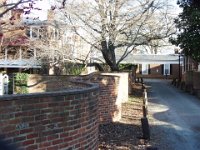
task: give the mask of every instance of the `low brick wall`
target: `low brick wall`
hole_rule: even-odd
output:
[[[188,71],[182,75],[182,81],[184,81],[186,85],[193,85],[193,71]]]
[[[99,117],[100,123],[108,123],[114,121],[119,121],[121,118],[121,105],[122,103],[127,101],[128,99],[128,73],[94,73],[92,74],[80,76],[48,76],[30,75],[29,78],[28,84],[30,88],[29,89],[30,92],[43,91],[50,91],[54,89],[54,87],[70,88],[70,86],[76,86],[78,85],[70,85],[66,86],[68,81],[79,81],[92,83],[96,83],[98,84],[100,88],[99,99],[99,112],[100,116]],[[47,81],[51,81],[52,82],[47,82]],[[62,83],[63,85],[59,84]],[[78,86],[81,87],[79,84]]]
[[[193,72],[193,85],[194,89],[200,90],[200,72]]]
[[[193,94],[196,94],[200,99],[200,72],[192,71],[187,71],[187,72],[183,74],[182,82],[183,82],[185,87],[184,88],[185,90]]]
[[[6,141],[16,145],[23,149],[28,150],[58,150],[77,149],[98,150],[98,128],[99,124],[98,103],[99,89],[97,85],[91,84],[82,84],[84,88],[41,93],[33,94],[17,95],[9,96],[9,95],[0,97],[0,134],[4,137]]]
[[[128,101],[128,94],[129,88],[128,90],[129,85],[128,80],[129,76],[128,73],[103,73],[105,74],[101,74],[102,79],[98,81],[101,90],[100,91],[100,104],[101,102],[100,110],[102,110],[100,116],[100,120],[102,123],[106,123],[114,121],[118,121],[121,119],[122,103]]]

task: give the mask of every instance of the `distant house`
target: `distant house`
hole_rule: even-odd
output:
[[[136,55],[134,54],[130,54],[120,63],[123,64],[134,64],[137,66],[136,73],[138,77],[147,77],[156,78],[166,78],[166,76],[169,78],[178,78],[180,77],[182,73],[182,69],[184,60],[184,57],[178,54],[157,55],[149,54],[140,54]],[[97,60],[97,58],[93,58],[95,59],[93,60],[98,62],[100,59],[102,63],[103,62],[103,58],[99,56]],[[117,59],[119,59],[119,56],[117,56]]]
[[[21,16],[23,15],[23,10],[19,9],[13,9],[11,12],[10,16],[8,15],[3,18],[2,19],[0,42],[0,50],[1,48],[0,55],[0,71],[5,71],[8,73],[26,71],[31,71],[31,72],[35,69],[41,68],[41,66],[39,62],[36,58],[36,53],[34,50],[30,49],[30,40],[28,36],[26,34],[26,29],[22,24]]]
[[[169,78],[179,78],[179,75],[180,77],[182,73],[183,61],[183,56],[181,56],[177,54],[170,54],[166,55],[131,55],[126,58],[122,63],[132,63],[137,65],[137,69],[136,72],[138,76],[149,77],[154,78],[154,77],[158,78],[162,78],[167,76]]]
[[[0,22],[6,26],[0,30],[0,72],[5,71],[8,73],[18,72],[39,73],[43,73],[48,74],[61,73],[65,62],[80,62],[85,59],[88,54],[89,48],[84,49],[85,44],[81,38],[72,32],[70,27],[66,25],[66,23],[60,22],[55,17],[51,10],[48,14],[48,19],[43,21],[31,19],[31,18],[25,21],[23,19],[23,10],[17,9],[13,9],[10,15],[5,16]]]

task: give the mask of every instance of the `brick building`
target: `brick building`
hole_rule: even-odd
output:
[[[40,20],[34,20],[34,18],[24,19],[24,11],[19,9],[15,9],[11,11],[11,13],[6,15],[2,18],[1,22],[0,47],[0,71],[5,71],[8,73],[17,72],[40,73],[46,69],[45,74],[54,74],[54,69],[57,68],[61,70],[55,72],[61,72],[62,65],[67,62],[77,62],[85,59],[88,54],[89,49],[87,45],[83,41],[80,37],[73,33],[71,27],[65,23],[60,20],[56,19],[55,14],[51,11],[48,12],[47,20],[42,21]],[[46,67],[44,70],[44,66]]]
[[[140,54],[136,55],[134,54],[129,54],[124,60],[119,63],[124,64],[133,64],[137,66],[136,71],[136,73],[138,77],[157,78],[166,78],[166,74],[168,78],[177,78],[180,76],[181,76],[183,68],[184,58],[183,56],[176,54],[158,55],[148,54],[144,55]],[[103,62],[104,61],[102,57],[103,56],[99,56],[97,60],[94,56],[93,60],[97,62],[100,60]],[[116,56],[117,60],[119,60],[119,56],[120,55]]]
[[[157,78],[165,78],[166,76],[170,78],[179,78],[180,75],[181,77],[184,59],[183,56],[181,56],[177,54],[169,54],[167,55],[133,55],[126,59],[132,59],[134,63],[138,65],[136,72],[138,76],[148,77]]]

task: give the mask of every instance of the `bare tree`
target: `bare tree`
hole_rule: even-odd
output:
[[[79,1],[73,0],[75,1],[69,1],[62,10],[66,20],[74,27],[74,31],[90,45],[97,50],[100,50],[106,63],[109,65],[112,71],[117,71],[119,70],[118,66],[121,61],[134,51],[136,47],[146,45],[150,45],[153,41],[165,39],[174,33],[172,21],[169,21],[168,12],[166,8],[167,4],[163,2],[156,0],[99,0],[91,1],[85,0]]]
[[[74,64],[79,63],[85,63],[88,53],[77,53],[79,50],[81,46],[82,40],[80,37],[75,34],[71,32],[71,27],[67,24],[56,20],[56,18],[53,18],[53,19],[46,21],[30,25],[28,25],[29,29],[27,33],[30,39],[30,43],[29,47],[31,47],[33,51],[36,50],[37,52],[37,59],[42,60],[42,63],[48,66],[49,66],[49,73],[52,74],[61,74],[62,70],[67,62],[70,63]]]

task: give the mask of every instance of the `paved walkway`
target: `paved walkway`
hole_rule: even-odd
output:
[[[156,143],[153,144],[161,150],[200,150],[200,100],[193,96],[178,89],[171,85],[169,81],[165,80],[153,80],[147,79],[149,80],[145,80],[145,84],[151,87],[148,94],[149,100],[149,108],[148,106],[150,116],[149,119],[152,141]]]

